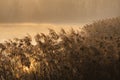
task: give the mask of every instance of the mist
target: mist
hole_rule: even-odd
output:
[[[48,33],[48,28],[51,28],[57,31],[58,31],[62,28],[64,28],[66,30],[71,28],[71,27],[75,29],[76,28],[83,26],[84,24],[91,23],[96,20],[102,19],[115,17],[120,16],[120,0],[0,0],[0,42],[5,40],[13,38],[18,37],[20,38],[25,36],[27,33],[31,35],[33,37],[35,34],[43,32],[44,33]]]
[[[46,0],[48,1],[44,0],[0,0],[0,23],[13,23],[26,22],[43,23],[79,23],[88,22],[92,20],[102,19],[104,18],[120,16],[120,0]]]

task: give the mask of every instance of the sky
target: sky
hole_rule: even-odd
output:
[[[11,23],[24,22],[28,22],[45,23],[81,23],[102,18],[118,16],[120,16],[120,0],[0,0],[0,23]]]

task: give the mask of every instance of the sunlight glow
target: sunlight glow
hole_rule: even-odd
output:
[[[30,73],[32,71],[36,71],[35,65],[36,66],[37,65],[35,61],[33,60],[35,59],[31,59],[30,63],[31,61],[30,67],[24,66],[23,67],[23,71],[26,73]]]
[[[23,71],[25,72],[29,72],[29,68],[25,66],[23,66]]]

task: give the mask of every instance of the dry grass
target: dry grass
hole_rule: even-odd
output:
[[[1,43],[0,46],[0,80],[119,80],[120,78],[120,26],[120,18],[114,18],[112,19],[108,19],[100,21],[98,21],[92,24],[84,26],[83,31],[79,30],[75,31],[76,30],[72,29],[68,32],[67,32],[63,29],[61,29],[60,33],[56,33],[53,29],[49,29],[49,34],[43,34],[45,33],[37,34],[34,38],[37,44],[32,46],[31,42],[32,40],[31,36],[27,36],[22,39],[14,38],[16,39],[6,41],[5,43]]]

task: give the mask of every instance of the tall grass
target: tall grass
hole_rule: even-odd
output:
[[[67,32],[63,29],[61,29],[60,33],[56,33],[53,29],[49,29],[49,34],[43,34],[45,33],[37,34],[34,38],[36,42],[36,46],[31,43],[32,39],[31,36],[27,36],[22,39],[15,38],[11,40],[5,41],[4,43],[0,43],[0,80],[119,80],[120,78],[120,26],[120,18],[118,17],[119,18],[115,18],[98,21],[93,23],[94,24],[87,25],[83,27],[82,31],[80,30],[76,31],[72,29],[68,32]]]

